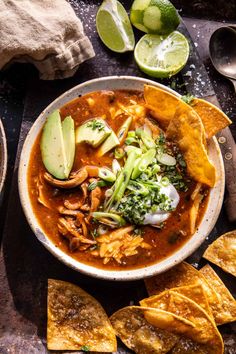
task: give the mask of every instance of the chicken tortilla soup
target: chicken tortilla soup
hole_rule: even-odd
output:
[[[144,92],[123,90],[93,92],[77,98],[49,115],[32,149],[28,173],[28,185],[33,210],[42,229],[54,244],[67,254],[81,262],[100,268],[113,269],[130,269],[143,267],[160,261],[174,253],[195,233],[206,208],[210,189],[215,184],[215,169],[208,158],[205,129],[201,119],[191,106],[172,95],[176,99],[175,112],[169,112],[169,93],[151,86],[145,86]],[[149,102],[154,91],[157,108]]]

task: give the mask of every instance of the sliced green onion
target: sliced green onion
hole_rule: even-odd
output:
[[[92,217],[102,223],[112,227],[120,227],[125,225],[126,223],[125,219],[124,219],[119,215],[114,213],[102,212],[93,212],[92,215]]]
[[[160,172],[161,169],[159,165],[158,164],[154,164],[152,167],[152,173],[155,174],[159,172]]]
[[[94,190],[97,186],[97,181],[95,181],[91,182],[88,186],[88,191],[90,191]]]
[[[146,153],[142,155],[139,162],[134,169],[132,173],[132,179],[136,179],[140,174],[146,170],[149,165],[153,163],[153,159],[155,158],[156,151],[155,149],[151,149],[146,152]]]
[[[121,168],[120,164],[119,163],[116,159],[113,159],[112,164],[112,170],[115,175],[119,174],[117,173],[120,172]]]
[[[157,157],[156,155],[158,162],[159,162],[163,164],[168,166],[172,166],[176,165],[176,159],[172,156],[166,153],[159,153],[161,154],[157,154]]]
[[[111,207],[114,201],[118,205],[122,197],[129,182],[133,169],[135,161],[140,154],[138,149],[134,150],[132,150],[128,153],[128,157],[126,161],[124,166],[118,176],[114,185],[114,190],[113,194],[106,204],[105,206],[106,210],[110,210]]]
[[[116,159],[120,159],[124,157],[125,153],[125,152],[122,148],[118,147],[120,148],[116,148],[114,154],[114,155]]]
[[[129,137],[125,139],[125,143],[126,145],[130,145],[136,143],[138,143],[138,140],[134,137]]]
[[[136,136],[136,135],[135,131],[129,131],[127,136],[130,137],[131,137],[135,138]]]
[[[111,197],[111,196],[113,192],[114,191],[110,188],[108,189],[107,189],[105,193],[105,197],[107,198]]]
[[[162,177],[161,182],[161,184],[165,187],[169,185],[170,183],[169,179],[166,177]]]
[[[141,183],[134,181],[130,181],[127,187],[128,190],[129,188],[129,190],[134,192],[138,194],[147,195],[149,192],[148,188],[146,187]]]
[[[144,130],[139,128],[139,129],[136,130],[136,135],[141,138],[145,146],[149,149],[156,148],[156,146],[155,142],[152,138],[151,136],[146,133],[145,132]]]
[[[109,182],[114,182],[116,180],[116,176],[115,175],[112,171],[107,168],[106,168],[102,167],[104,168],[99,168],[98,176],[102,179]]]
[[[142,154],[142,150],[140,148],[133,146],[126,146],[124,149],[127,154],[128,154],[132,151],[136,151],[140,156]]]

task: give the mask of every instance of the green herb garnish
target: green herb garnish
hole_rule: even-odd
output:
[[[191,104],[195,97],[189,93],[185,95],[184,95],[181,97],[182,101],[183,101],[187,104],[191,105]]]
[[[93,128],[92,129],[92,130],[96,130],[97,129],[99,131],[105,130],[103,129],[105,128],[103,123],[101,121],[94,119],[92,120],[91,120],[88,122],[87,122],[86,126],[89,127]]]
[[[89,352],[90,350],[90,346],[86,345],[83,345],[80,349],[85,352]]]

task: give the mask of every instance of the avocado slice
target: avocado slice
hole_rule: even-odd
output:
[[[44,125],[41,139],[40,148],[41,148],[42,160],[48,172],[52,174],[55,177],[59,179],[66,179],[69,174],[67,164],[64,142],[60,115],[59,110],[56,110],[48,116],[45,125]]]
[[[121,145],[123,143],[128,133],[130,126],[132,122],[133,118],[131,116],[126,119],[126,120],[122,125],[119,130],[117,134],[118,139]]]
[[[120,143],[114,131],[111,132],[111,133],[103,143],[100,147],[97,154],[99,155],[97,156],[102,156],[109,151],[120,144]]]
[[[86,142],[96,148],[97,147],[110,135],[112,131],[107,125],[104,121],[104,120],[99,118],[96,118],[89,120],[80,126],[76,129],[76,143]]]
[[[75,154],[75,136],[74,121],[71,116],[67,116],[62,122],[62,131],[64,143],[65,153],[67,162],[67,166],[68,172],[66,169],[66,174],[70,175],[69,174],[73,166]]]

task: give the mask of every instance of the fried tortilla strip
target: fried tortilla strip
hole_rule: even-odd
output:
[[[222,311],[222,307],[216,292],[213,287],[209,284],[204,276],[196,269],[186,262],[183,262],[172,268],[166,272],[145,280],[145,284],[149,295],[159,294],[165,290],[173,288],[191,285],[200,282],[203,287],[205,293],[214,317],[217,323],[218,314]]]
[[[116,334],[122,341],[126,346],[138,354],[164,354],[168,352],[175,345],[180,338],[176,335],[171,333],[163,329],[156,328],[146,321],[144,314],[145,308],[144,311],[141,307],[135,306],[129,306],[131,307],[126,307],[116,312],[111,316],[110,320],[114,329],[115,329]],[[162,311],[154,310],[156,316],[163,316],[167,315]],[[188,326],[191,326],[191,323],[186,322]],[[181,323],[177,318],[176,323]],[[170,314],[171,319],[174,317]]]
[[[224,234],[221,236],[210,245],[205,252],[203,256],[204,258],[220,267],[225,271],[235,276],[236,276],[236,230],[234,230]]]
[[[151,115],[157,119],[161,127],[165,130],[168,126],[171,120],[174,116],[176,111],[177,106],[180,105],[184,108],[184,107],[189,110],[194,110],[200,117],[205,129],[207,138],[210,138],[218,132],[233,122],[219,109],[215,106],[208,102],[204,100],[196,98],[191,102],[191,106],[187,104],[178,97],[162,89],[149,85],[144,85],[144,96],[147,108],[151,110]]]
[[[207,138],[210,138],[223,129],[232,123],[232,121],[226,116],[227,115],[214,105],[202,99],[196,98],[191,102],[191,107],[197,112],[201,119],[203,123],[207,136]]]
[[[103,308],[93,297],[77,286],[70,283],[58,280],[48,279],[48,313],[47,336],[47,346],[49,350],[79,350],[86,346],[90,351],[107,352],[112,352],[117,350],[117,346],[115,333]]]
[[[166,130],[171,120],[175,116],[176,108],[180,101],[180,99],[174,95],[162,89],[149,85],[144,85],[144,97],[146,104],[147,108],[151,110],[151,115],[157,119],[161,127]]]
[[[207,265],[200,269],[200,271],[205,277],[215,290],[217,294],[222,307],[221,311],[217,313],[217,324],[224,324],[230,322],[232,322],[236,320],[236,301],[231,294],[224,284],[215,272],[210,266],[211,265]]]
[[[168,312],[185,319],[193,323],[195,327],[189,328],[185,328],[183,332],[181,332],[184,336],[196,342],[205,345],[206,353],[213,354],[223,354],[223,343],[222,338],[215,324],[214,320],[197,304],[189,298],[174,291],[169,290],[167,291],[155,296],[155,302],[153,296],[152,303],[152,307],[160,309]],[[149,317],[145,313],[145,318],[152,324],[158,323],[155,319],[151,321]],[[176,328],[173,332],[180,335],[180,329]]]
[[[187,170],[189,174],[193,179],[210,187],[214,186],[216,178],[216,173],[214,165],[210,162],[205,145],[205,133],[203,125],[197,113],[185,106],[179,105],[176,110],[176,112],[168,127],[166,132],[167,138],[177,143],[183,155],[187,165]]]
[[[204,290],[202,285],[200,281],[198,280],[195,284],[186,286],[184,286],[173,288],[171,290],[187,297],[194,301],[196,303],[203,308],[208,315],[212,318],[213,318],[212,312]],[[156,295],[155,295],[148,298],[141,300],[140,303],[141,306],[149,307],[153,307],[153,302],[155,305],[155,301]],[[162,294],[170,290],[166,290],[165,292],[161,293]]]

